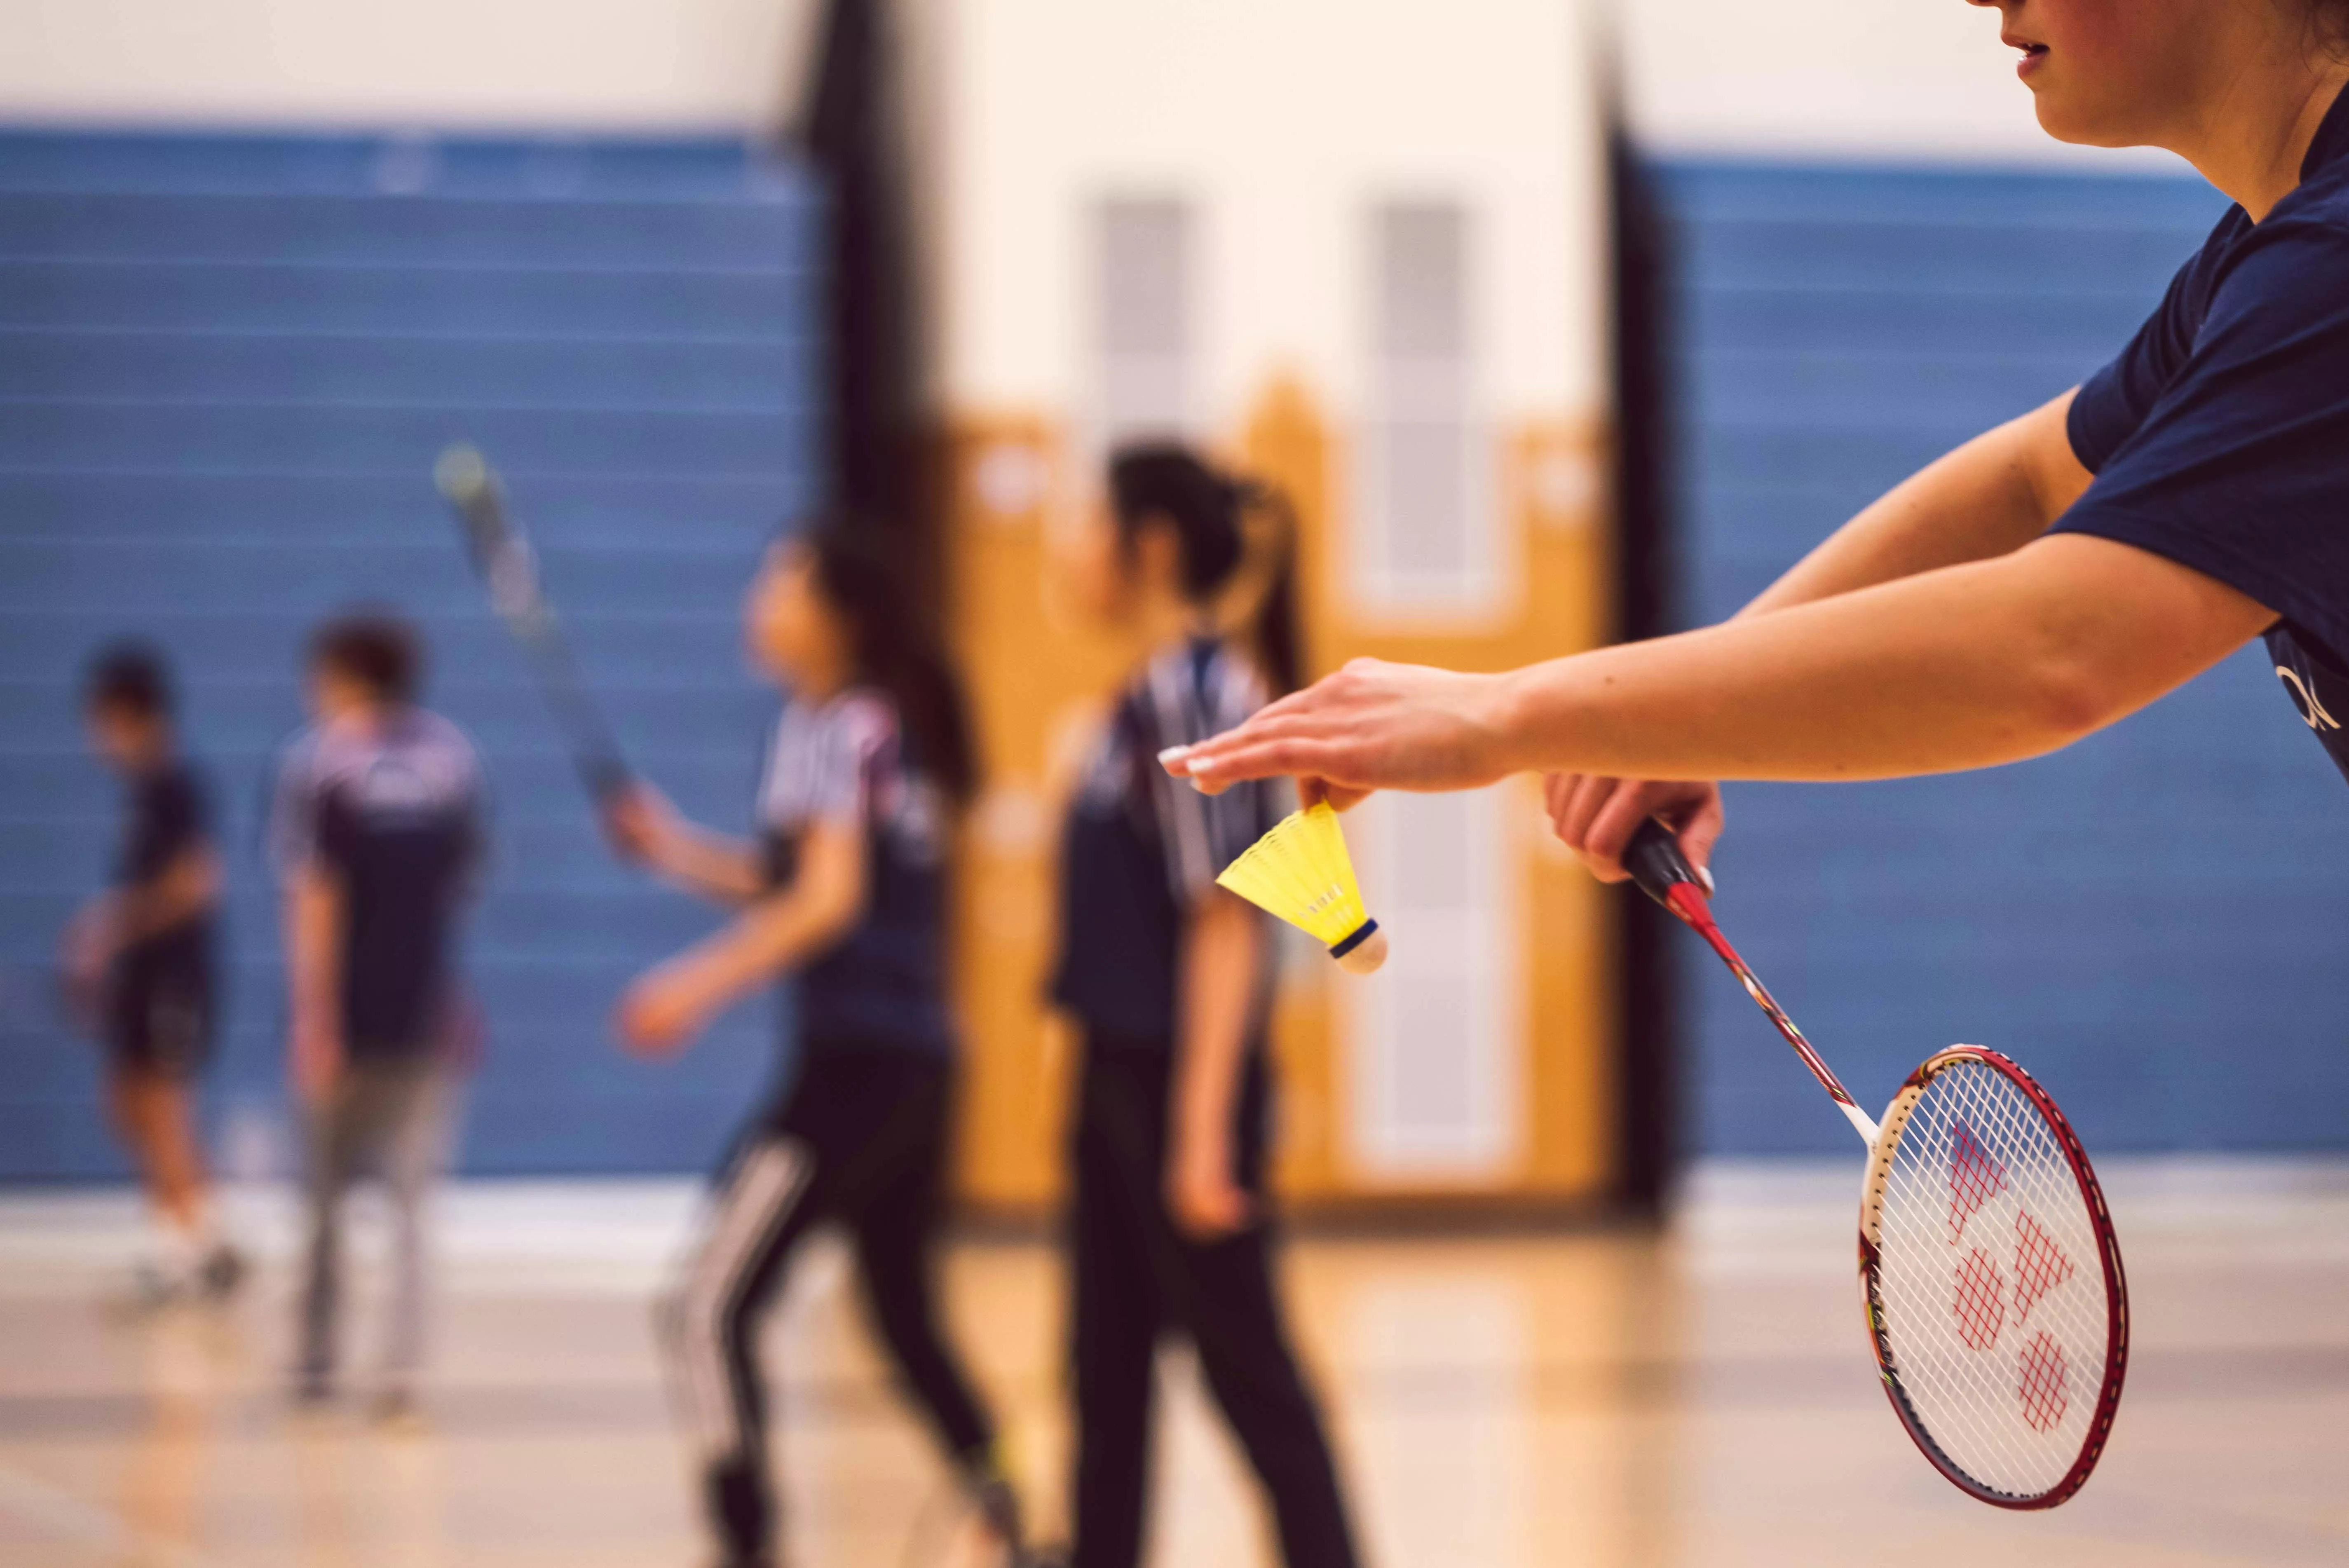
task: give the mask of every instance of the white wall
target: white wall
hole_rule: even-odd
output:
[[[353,127],[526,127],[586,130],[740,131],[773,127],[790,108],[815,0],[0,0],[0,120],[18,122]]]
[[[2184,170],[2167,153],[2066,148],[2038,129],[2028,88],[2014,75],[2015,55],[1999,43],[2000,14],[1961,0],[1610,0],[1614,27],[1621,40],[1629,105],[1641,139],[1661,150],[2000,162],[2053,161],[2107,170]]]
[[[960,406],[1068,410],[1081,406],[1087,305],[1082,219],[1092,198],[1113,193],[1193,195],[1203,215],[1207,414],[1227,429],[1276,368],[1293,367],[1340,398],[1360,385],[1367,304],[1360,293],[1367,211],[1379,198],[1458,195],[1473,204],[1485,293],[1478,304],[1493,413],[1579,414],[1600,403],[1603,236],[1593,69],[1583,25],[1573,5],[1542,0],[943,0],[930,11],[941,105],[932,145],[942,160],[945,378],[948,397]]]

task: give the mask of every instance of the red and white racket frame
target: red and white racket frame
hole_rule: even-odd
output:
[[[1954,1485],[1984,1503],[2014,1511],[2044,1511],[2065,1502],[2084,1486],[2102,1455],[2117,1410],[2128,1359],[2129,1319],[2126,1284],[2114,1227],[2099,1182],[2076,1135],[2054,1101],[2021,1066],[1997,1051],[1973,1045],[1954,1045],[1934,1055],[1915,1070],[1886,1112],[1868,1167],[1861,1208],[1858,1244],[1859,1276],[1868,1333],[1889,1402],[1920,1451]],[[2050,1127],[2071,1168],[2094,1223],[2108,1305],[2107,1349],[2097,1400],[2082,1449],[2063,1480],[2043,1494],[2022,1496],[1988,1488],[1964,1472],[1940,1450],[1908,1401],[1885,1324],[1881,1289],[1879,1236],[1884,1191],[1905,1124],[1934,1077],[1963,1063],[1980,1064],[2002,1076],[2030,1099]]]

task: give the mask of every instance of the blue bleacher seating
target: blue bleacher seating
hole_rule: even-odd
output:
[[[2349,1134],[2349,797],[2252,649],[2118,727],[2052,758],[1962,778],[1841,787],[1733,786],[1720,867],[1723,923],[1864,1101],[1880,1106],[1932,1048],[1963,1039],[2007,1049],[2048,1081],[2095,1149],[2146,1150],[2340,1148]],[[1682,160],[1660,170],[1677,246],[1675,363],[1683,619],[1700,624],[1731,614],[1847,516],[1939,452],[2073,386],[2117,351],[2226,205],[2199,180],[2055,172]],[[1686,1076],[1694,1148],[1736,1155],[1847,1150],[1851,1138],[1734,985],[1693,953],[1682,965],[1694,1046]]]
[[[210,1111],[241,1126],[284,1128],[277,937],[257,830],[268,757],[300,720],[296,670],[305,633],[323,613],[355,600],[388,601],[426,626],[434,655],[429,701],[469,727],[485,752],[496,800],[498,868],[468,943],[492,1039],[471,1096],[466,1166],[488,1172],[670,1171],[705,1166],[773,1067],[771,1004],[748,1004],[684,1063],[646,1067],[618,1055],[605,1027],[609,1003],[635,968],[709,927],[711,914],[611,864],[520,657],[487,612],[429,475],[444,443],[471,438],[491,454],[540,546],[547,579],[633,758],[694,814],[741,827],[771,696],[744,673],[736,616],[743,582],[778,523],[812,503],[818,490],[821,200],[802,166],[742,143],[0,131],[0,960],[20,975],[44,961],[59,921],[103,877],[115,823],[114,790],[81,750],[74,687],[91,647],[119,633],[150,634],[178,660],[191,739],[219,787],[232,870],[233,1006]],[[83,1180],[121,1171],[98,1116],[93,1054],[21,1004],[0,1008],[0,1180]]]

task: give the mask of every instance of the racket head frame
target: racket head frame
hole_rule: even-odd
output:
[[[2105,1451],[2125,1383],[2129,1350],[2129,1316],[2125,1274],[2113,1223],[2097,1178],[2082,1144],[2054,1100],[2020,1065],[1997,1051],[1975,1045],[1955,1045],[1936,1053],[1913,1072],[1881,1119],[1879,1135],[1871,1150],[1863,1189],[1858,1237],[1858,1272],[1868,1330],[1888,1399],[1919,1450],[1948,1480],[1978,1501],[2010,1511],[2040,1511],[2060,1506],[2084,1486]],[[1904,1389],[1885,1316],[1881,1274],[1880,1227],[1884,1198],[1901,1137],[1927,1087],[1942,1073],[1963,1063],[1980,1064],[1999,1074],[2025,1097],[2043,1118],[2063,1152],[2092,1218],[2106,1291],[2108,1315],[2106,1352],[2096,1403],[2080,1453],[2063,1479],[2044,1493],[2025,1497],[1988,1487],[1963,1470],[1936,1442]]]

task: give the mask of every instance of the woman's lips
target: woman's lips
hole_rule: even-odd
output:
[[[2026,80],[2044,64],[2049,54],[2047,46],[2036,44],[2016,46],[2023,49],[2023,57],[2017,63],[2017,77]]]

